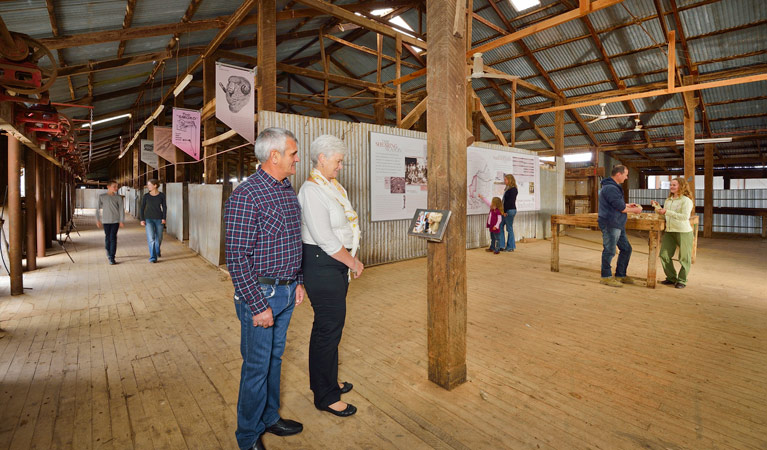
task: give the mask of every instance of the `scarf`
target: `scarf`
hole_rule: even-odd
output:
[[[317,168],[312,168],[309,178],[321,187],[326,194],[333,198],[343,207],[345,215],[352,229],[353,235],[353,244],[350,254],[354,257],[359,247],[359,243],[361,235],[358,216],[348,199],[347,193],[344,187],[335,179],[329,181],[323,176]]]

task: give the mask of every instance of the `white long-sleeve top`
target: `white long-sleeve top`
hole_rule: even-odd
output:
[[[677,198],[670,197],[665,200],[664,207],[666,211],[665,215],[666,225],[665,231],[669,232],[692,232],[693,230],[689,220],[694,205],[691,199],[683,195]]]
[[[317,245],[329,255],[335,254],[343,247],[352,248],[354,241],[352,227],[347,219],[342,206],[337,200],[324,191],[322,187],[311,181],[306,181],[299,190],[298,199],[302,209],[301,226],[302,241],[307,244]]]

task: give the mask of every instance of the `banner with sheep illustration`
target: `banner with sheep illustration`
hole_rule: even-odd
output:
[[[172,127],[173,131],[172,138],[172,143],[181,150],[196,160],[200,161],[200,147],[201,143],[200,136],[200,111],[180,108],[173,108],[173,114]]]
[[[254,93],[255,69],[248,69],[217,62],[216,67],[216,117],[222,122],[235,131],[250,143],[254,143],[255,137],[255,127],[254,118],[255,110]]]

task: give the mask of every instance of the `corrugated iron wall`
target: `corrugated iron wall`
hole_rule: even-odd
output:
[[[426,243],[423,239],[407,236],[409,220],[397,220],[378,222],[370,222],[370,187],[369,132],[375,132],[415,138],[426,139],[426,133],[364,123],[356,123],[271,112],[260,112],[258,123],[259,131],[269,127],[281,127],[292,131],[299,141],[299,149],[301,160],[298,164],[296,176],[290,179],[297,191],[308,176],[311,166],[309,155],[309,146],[316,137],[323,134],[332,134],[344,140],[349,150],[344,162],[344,166],[338,179],[346,188],[359,216],[362,235],[360,258],[367,266],[426,256]],[[548,226],[541,226],[541,215],[538,211],[517,213],[515,220],[515,234],[517,238],[542,238]],[[488,246],[490,241],[485,225],[486,215],[467,216],[467,248]],[[541,195],[542,201],[550,190],[550,182],[541,176]],[[495,150],[510,151],[508,147],[486,144],[476,146]],[[535,153],[514,149],[515,152],[529,154]]]
[[[750,208],[767,208],[767,189],[740,189],[736,190],[713,190],[713,207]],[[762,217],[753,216],[726,214],[713,214],[713,232],[756,234],[761,234]],[[652,199],[662,204],[669,195],[668,189],[630,189],[629,194],[629,201],[644,205],[649,205]],[[696,206],[700,207],[704,206],[704,190],[697,189],[695,194],[696,198]],[[699,212],[700,228],[704,225],[704,214]]]

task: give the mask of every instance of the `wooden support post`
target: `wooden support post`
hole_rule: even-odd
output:
[[[668,31],[668,50],[667,73],[667,88],[669,92],[673,92],[675,79],[676,65],[675,40],[675,31]]]
[[[711,239],[713,230],[713,162],[714,144],[710,143],[704,145],[704,225],[703,236]]]
[[[62,175],[63,169],[55,166],[53,167],[54,175],[55,216],[54,227],[55,239],[58,239],[62,228],[63,211],[62,206],[62,195],[64,191],[62,180]]]
[[[555,125],[554,148],[554,152],[556,157],[564,157],[564,111],[556,111],[555,114]],[[560,105],[564,103],[561,99],[556,101],[556,105]]]
[[[180,164],[186,161],[186,154],[182,151],[176,147],[176,163],[174,167],[174,182],[182,182],[186,181],[185,171],[187,164]],[[184,107],[184,96],[183,92],[175,98],[174,101],[174,106],[182,108]]]
[[[375,113],[375,121],[377,125],[385,125],[385,106],[384,102],[385,98],[383,91],[379,91],[377,94],[377,98],[374,109]],[[379,84],[379,87],[383,88],[381,76],[382,67],[383,35],[380,33],[376,35],[377,39],[377,60],[376,83]]]
[[[325,47],[323,35],[324,35],[324,28],[320,28],[319,34],[319,38],[320,54],[323,66],[323,72],[325,76],[323,84],[323,103],[324,107],[322,111],[323,118],[329,118],[328,102],[329,82],[328,78],[329,72],[329,59],[325,52]]]
[[[45,165],[49,162],[43,157],[38,154],[35,169],[35,183],[36,213],[37,257],[46,257],[46,231],[45,212],[46,208],[45,187]]]
[[[427,77],[428,109],[439,113],[439,120],[429,121],[427,128],[428,182],[428,208],[450,210],[455,219],[450,222],[443,241],[427,243],[428,374],[431,381],[446,389],[452,389],[466,381],[466,324],[467,319],[466,254],[466,172],[467,166],[466,143],[466,119],[465,108],[466,88],[465,39],[453,35],[452,30],[456,9],[466,7],[463,0],[432,0],[427,3],[427,34],[429,38],[430,55],[427,61],[428,73]]]
[[[47,235],[47,246],[52,247],[53,245],[52,241],[56,238],[56,219],[55,215],[56,209],[56,193],[55,172],[57,168],[54,164],[48,164],[48,169],[46,174],[47,182],[46,196],[47,198],[47,229],[46,227]]]
[[[559,272],[559,225],[552,216],[551,223],[551,237],[552,241],[551,246],[551,272]]]
[[[9,231],[9,246],[8,250],[10,262],[10,287],[11,295],[23,295],[23,270],[22,261],[23,231],[24,233],[21,200],[21,165],[22,155],[21,144],[15,136],[9,133],[7,134],[8,144],[8,209]]]
[[[397,34],[395,40],[396,64],[396,78],[401,78],[401,65],[402,43],[402,38],[400,34]],[[399,127],[402,122],[402,95],[401,84],[396,85],[396,126]]]
[[[511,129],[510,146],[514,147],[516,143],[516,98],[517,84],[516,80],[512,82],[511,103],[511,123],[510,127]]]
[[[244,150],[245,149],[241,148],[238,150],[237,171],[237,177],[238,181],[242,181],[243,179],[243,172]]]
[[[260,0],[258,8],[257,53],[257,62],[258,66],[257,73],[258,88],[257,111],[276,111],[276,0]],[[214,90],[211,98],[215,98]],[[206,136],[206,139],[216,135]],[[210,99],[206,98],[206,103]]]
[[[693,198],[693,202],[695,202],[695,115],[695,110],[697,103],[697,99],[693,98],[693,92],[684,92],[683,95],[685,97],[684,120],[684,177],[690,188]]]
[[[140,173],[140,152],[139,145],[134,145],[132,152],[132,158],[133,162],[132,167],[132,185],[133,189],[137,189],[141,186]]]
[[[222,161],[222,183],[225,187],[225,189],[231,185],[229,176],[230,172],[229,163],[229,153],[224,153],[221,155]]]
[[[25,268],[29,271],[36,270],[36,255],[37,247],[36,224],[36,166],[37,154],[32,150],[28,148],[25,151],[25,185],[26,227],[26,257],[27,263]]]
[[[656,288],[657,268],[657,261],[659,253],[659,249],[660,231],[651,230],[649,231],[648,246],[648,262],[647,285],[648,288]]]
[[[203,63],[203,104],[206,104],[215,98],[215,61],[213,57],[208,57]],[[216,184],[218,179],[217,156],[217,144],[204,146],[204,182],[207,184]],[[216,117],[207,118],[203,123],[203,140],[213,139],[216,135]],[[263,100],[259,94],[259,108],[262,104]],[[271,3],[268,0],[262,3]],[[259,74],[263,71],[259,70]],[[272,5],[275,2],[271,1]]]

